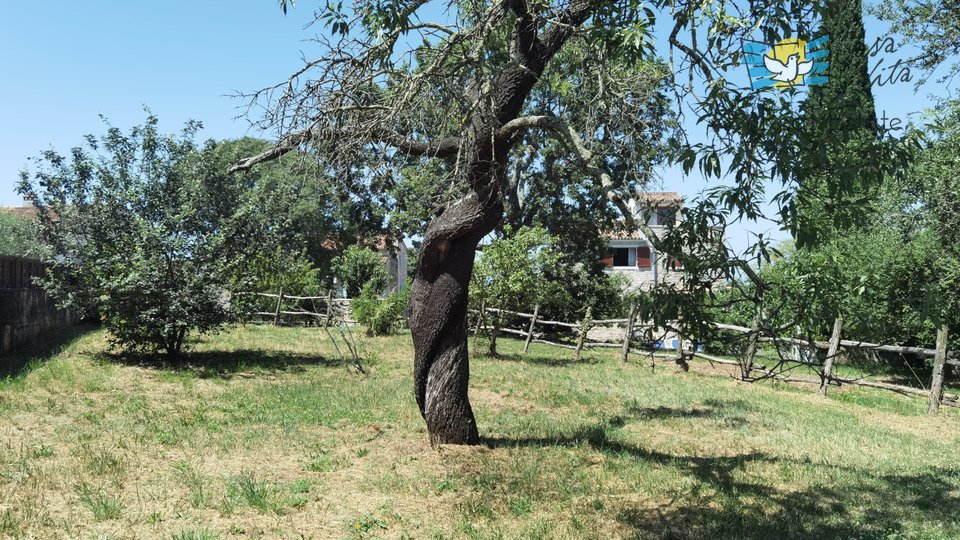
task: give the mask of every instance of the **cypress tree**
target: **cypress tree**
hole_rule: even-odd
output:
[[[876,142],[878,128],[869,69],[861,0],[822,0],[818,6],[822,21],[818,35],[829,34],[830,61],[827,84],[811,87],[803,108],[804,134],[801,147],[802,163],[798,164],[797,226],[794,232],[798,246],[816,246],[828,239],[835,230],[848,228],[862,220],[871,199],[883,179],[867,164],[872,143]]]

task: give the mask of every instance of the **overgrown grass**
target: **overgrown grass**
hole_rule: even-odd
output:
[[[193,539],[249,537],[404,538],[960,538],[960,415],[952,408],[929,420],[923,400],[867,389],[831,389],[829,399],[817,399],[814,388],[773,383],[741,384],[726,371],[696,363],[690,373],[677,372],[672,364],[636,360],[623,366],[612,353],[588,353],[576,362],[568,351],[535,345],[523,356],[521,343],[503,338],[498,359],[477,356],[471,366],[471,397],[485,444],[478,448],[430,447],[411,390],[412,347],[408,336],[366,339],[360,344],[370,375],[362,376],[347,367],[319,329],[240,327],[198,342],[186,367],[170,369],[106,355],[106,336],[98,331],[76,339],[0,386],[0,537],[137,537]]]

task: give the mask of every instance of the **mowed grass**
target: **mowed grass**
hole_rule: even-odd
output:
[[[106,355],[107,336],[98,330],[78,338],[17,377],[0,384],[0,538],[768,538],[960,538],[960,414],[950,408],[931,421],[923,401],[866,389],[836,390],[824,401],[809,387],[739,383],[726,372],[698,363],[690,373],[677,372],[672,363],[618,362],[613,353],[588,353],[578,362],[566,351],[535,345],[523,356],[521,342],[502,339],[500,359],[477,356],[471,364],[471,396],[485,446],[431,448],[411,392],[412,345],[408,335],[361,341],[369,376],[358,375],[341,361],[322,330],[246,326],[198,341],[185,368],[148,367]]]

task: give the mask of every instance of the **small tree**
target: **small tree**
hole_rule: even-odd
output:
[[[0,255],[14,256],[32,258],[41,258],[47,251],[39,237],[36,223],[32,220],[3,212],[0,212]]]
[[[376,295],[385,290],[388,280],[388,276],[383,257],[372,250],[358,245],[351,245],[339,256],[333,261],[334,273],[343,283],[347,297],[352,298],[357,297],[369,282]]]
[[[212,140],[199,147],[193,140],[201,124],[189,121],[179,135],[164,136],[157,131],[157,119],[150,115],[145,124],[125,133],[111,126],[102,137],[88,136],[86,148],[74,148],[69,159],[49,150],[36,160],[34,176],[23,171],[19,191],[32,196],[38,209],[39,229],[53,250],[48,262],[61,271],[48,274],[44,285],[64,304],[74,306],[89,315],[98,315],[114,337],[114,343],[129,351],[163,352],[168,361],[179,361],[188,333],[213,331],[229,319],[229,292],[233,283],[255,251],[270,244],[262,226],[265,218],[256,214],[264,201],[255,200],[255,176],[240,179],[225,172],[228,168]]]
[[[550,296],[561,294],[562,288],[557,284],[546,279],[548,271],[560,262],[560,255],[554,248],[556,240],[543,229],[522,227],[511,237],[496,240],[486,247],[476,263],[471,286],[475,304],[509,310],[517,310],[530,307],[543,301]],[[494,318],[489,349],[490,355],[496,355],[496,340],[502,320],[502,314],[498,313]],[[507,234],[511,232],[508,227]]]

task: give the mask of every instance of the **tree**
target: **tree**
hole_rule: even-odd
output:
[[[829,36],[830,60],[829,78],[826,84],[812,87],[803,106],[803,119],[807,132],[802,161],[796,165],[803,171],[797,196],[798,216],[795,238],[799,247],[817,245],[828,240],[833,232],[863,222],[867,202],[875,197],[883,178],[865,166],[873,158],[867,155],[874,139],[879,135],[868,63],[868,53],[863,22],[862,0],[820,0],[824,6],[819,34]]]
[[[879,18],[891,22],[891,33],[901,37],[904,44],[912,44],[922,49],[922,53],[908,62],[913,66],[917,66],[926,76],[917,80],[918,86],[926,82],[928,76],[941,66],[948,64],[946,72],[936,80],[941,83],[952,80],[960,71],[960,0],[935,0],[929,1],[907,0],[894,0],[877,3],[872,10]]]
[[[229,298],[234,277],[243,273],[246,261],[262,246],[270,246],[270,227],[264,228],[265,219],[257,211],[267,205],[252,188],[257,176],[240,177],[226,173],[227,166],[213,140],[199,146],[194,140],[201,124],[189,121],[179,135],[162,135],[157,128],[157,118],[150,115],[144,125],[132,128],[127,134],[110,125],[102,137],[87,136],[86,148],[74,148],[68,158],[48,150],[35,160],[33,178],[26,172],[21,174],[20,192],[31,196],[37,208],[41,235],[52,249],[48,261],[58,272],[49,273],[43,285],[65,305],[72,305],[88,315],[98,315],[121,348],[134,351],[163,352],[169,362],[179,362],[188,334],[211,332],[229,319]]]
[[[467,296],[476,245],[503,220],[506,177],[522,135],[533,131],[547,135],[562,145],[570,164],[631,224],[632,213],[625,201],[643,184],[645,163],[619,142],[643,138],[628,121],[617,126],[624,132],[607,141],[589,125],[573,125],[560,107],[524,110],[549,66],[567,47],[582,47],[588,58],[601,58],[586,73],[597,79],[595,102],[624,117],[640,116],[650,102],[631,92],[633,70],[621,68],[653,59],[651,29],[658,12],[671,22],[667,44],[678,56],[667,79],[676,107],[695,111],[707,136],[694,140],[681,135],[673,143],[668,157],[689,172],[696,167],[709,178],[725,176],[734,184],[711,190],[706,198],[684,212],[688,219],[662,239],[645,230],[660,251],[683,258],[686,249],[690,269],[690,309],[681,310],[695,324],[702,323],[706,311],[696,307],[718,275],[732,277],[743,272],[758,280],[743,256],[731,253],[723,246],[720,232],[727,223],[765,218],[765,182],[779,182],[785,189],[773,197],[775,218],[786,228],[794,228],[797,150],[800,132],[794,92],[758,94],[738,84],[742,40],[759,28],[772,43],[789,33],[793,13],[780,2],[757,0],[746,9],[737,3],[704,4],[662,0],[649,6],[637,1],[573,0],[569,2],[451,2],[432,6],[432,18],[423,2],[357,0],[353,5],[330,4],[316,16],[331,32],[318,38],[322,52],[288,80],[249,96],[267,112],[259,125],[284,133],[275,147],[241,161],[233,170],[246,170],[297,149],[313,152],[338,181],[389,188],[405,179],[398,171],[415,164],[428,174],[441,174],[451,197],[434,207],[420,247],[411,297],[411,328],[415,347],[414,393],[433,442],[471,444],[479,443],[479,433],[467,395],[469,371],[466,336]],[[897,167],[898,159],[870,162],[880,172]],[[868,155],[886,158],[897,153],[889,148]],[[769,256],[763,245],[753,256]]]
[[[31,258],[41,258],[48,252],[40,239],[35,220],[4,212],[0,209],[0,255],[4,255]]]
[[[335,275],[340,278],[344,286],[347,297],[352,298],[359,296],[362,290],[368,285],[374,294],[378,295],[386,288],[389,276],[385,267],[384,258],[378,253],[370,249],[357,245],[351,245],[340,255],[334,259],[333,266]]]
[[[925,130],[928,143],[902,178],[890,178],[881,188],[866,222],[859,227],[835,232],[816,247],[785,250],[785,256],[760,271],[765,284],[766,325],[771,328],[798,329],[802,334],[821,339],[829,337],[834,318],[844,317],[844,333],[851,338],[871,342],[931,347],[941,324],[958,325],[960,270],[960,213],[957,209],[960,202],[960,168],[956,160],[960,147],[960,105],[954,101],[944,103]],[[737,324],[750,325],[752,314],[740,312]]]
[[[333,286],[334,270],[334,259],[359,238],[370,238],[383,234],[385,205],[371,190],[348,186],[333,180],[323,166],[305,154],[293,152],[281,159],[258,167],[254,189],[258,191],[263,205],[256,216],[267,220],[258,226],[281,236],[277,238],[279,251],[265,254],[256,261],[262,268],[261,275],[283,273],[285,269],[299,267],[303,255],[315,270],[318,283],[326,290]],[[265,150],[273,146],[266,141],[248,137],[223,141],[217,145],[218,155],[227,162],[233,163],[242,158]],[[356,288],[357,293],[365,281],[360,281]],[[275,287],[268,292],[278,291]]]
[[[471,287],[473,294],[472,303],[478,308],[484,306],[513,311],[539,304],[551,296],[562,296],[562,288],[547,279],[548,271],[560,263],[560,253],[555,249],[556,239],[551,237],[541,228],[522,228],[513,234],[508,230],[508,238],[495,240],[483,249],[473,273]],[[503,316],[498,312],[494,317],[494,325],[489,347],[490,355],[496,355],[496,339]]]

